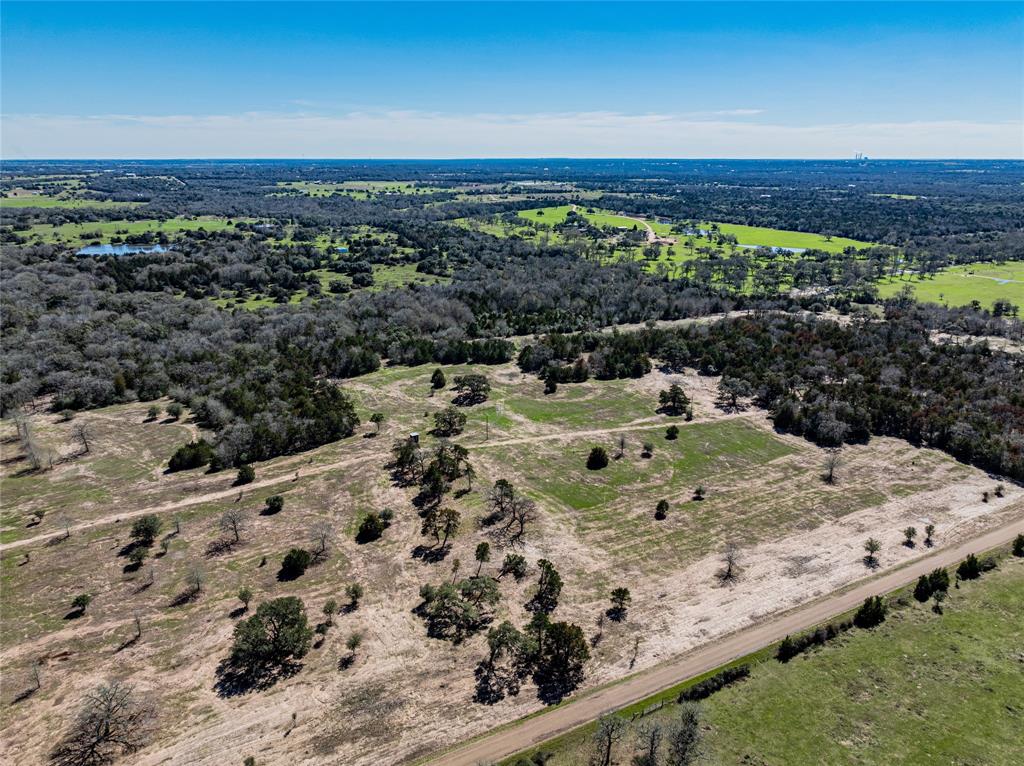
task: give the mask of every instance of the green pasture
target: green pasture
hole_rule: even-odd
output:
[[[990,764],[997,766],[1017,764],[1021,746],[1020,703],[1024,690],[1018,649],[1024,644],[1024,625],[1019,614],[1024,588],[1024,560],[1005,556],[997,570],[950,591],[941,615],[912,599],[905,588],[903,604],[877,629],[852,631],[824,647],[814,649],[783,665],[763,651],[742,659],[753,664],[751,678],[716,693],[703,702],[705,754],[702,765],[763,764],[861,766],[956,764]],[[590,760],[594,723],[532,749],[552,753],[548,766],[575,766]],[[690,686],[695,679],[626,709],[626,715],[664,699],[669,703],[640,721],[672,725],[679,711],[674,701],[678,688]],[[629,763],[635,738],[632,730],[615,748],[615,763]],[[516,757],[502,763],[511,766]]]
[[[984,307],[991,308],[996,300],[1007,300],[1017,306],[1024,306],[1024,261],[1012,261],[1001,264],[981,263],[946,268],[933,275],[920,276],[913,274],[885,278],[878,283],[879,293],[883,298],[897,295],[907,286],[911,287],[915,297],[918,301],[957,306],[967,305],[976,300]]]
[[[83,245],[93,241],[109,242],[112,238],[149,233],[162,233],[172,236],[188,231],[203,229],[209,232],[226,230],[234,226],[233,222],[252,219],[228,219],[211,216],[202,216],[195,218],[176,218],[165,220],[152,219],[103,221],[99,222],[69,223],[56,226],[47,224],[34,225],[29,231],[20,233],[32,239],[48,243],[64,242],[73,245]]]

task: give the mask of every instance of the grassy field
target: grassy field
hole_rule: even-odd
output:
[[[367,288],[357,288],[356,291],[363,290],[372,292],[409,286],[413,284],[436,284],[446,282],[451,278],[417,272],[415,264],[401,264],[395,265],[373,264],[374,284]],[[238,307],[251,310],[277,305],[273,299],[265,295],[257,294],[241,299],[228,294],[213,300],[216,304],[224,308]],[[351,285],[351,277],[339,274],[328,269],[318,269],[313,272],[320,282],[323,295],[330,296],[330,283],[338,281]],[[289,303],[300,303],[309,296],[307,290],[299,290],[289,297]]]
[[[7,197],[0,198],[0,209],[11,208],[66,208],[70,209],[83,208],[100,208],[104,209],[111,208],[133,207],[145,204],[140,202],[124,202],[108,200],[95,200],[65,197],[59,197],[35,195]]]
[[[718,230],[724,234],[733,234],[741,245],[776,247],[800,249],[816,249],[834,253],[842,252],[846,247],[860,248],[869,247],[871,243],[840,237],[826,239],[823,235],[810,233],[724,223],[717,223]],[[702,224],[701,228],[708,228],[711,224]]]
[[[64,242],[73,245],[83,245],[94,241],[108,241],[113,237],[154,233],[162,233],[173,236],[182,232],[203,229],[210,232],[226,230],[233,226],[235,221],[211,216],[202,216],[194,219],[176,218],[163,221],[155,219],[127,220],[64,224],[57,226],[42,224],[34,226],[27,232],[21,233],[29,238],[48,243]],[[251,219],[236,219],[240,221]]]
[[[708,632],[779,609],[779,598],[802,599],[846,576],[864,574],[859,552],[865,528],[890,541],[899,531],[903,512],[879,505],[926,488],[966,486],[979,497],[978,473],[939,453],[883,438],[844,449],[841,484],[831,487],[821,481],[821,450],[801,440],[776,434],[759,410],[726,415],[712,405],[718,380],[693,373],[677,376],[695,403],[693,422],[656,413],[657,394],[670,380],[658,371],[638,380],[587,381],[544,396],[542,382],[507,365],[443,367],[450,386],[433,392],[428,381],[436,365],[386,368],[342,383],[363,421],[355,435],[305,453],[257,463],[255,484],[236,487],[234,471],[163,471],[173,449],[199,434],[187,412],[181,422],[147,421],[148,403],[131,403],[78,415],[70,422],[40,411],[29,418],[37,443],[64,457],[49,471],[28,472],[10,421],[1,424],[2,542],[19,544],[1,557],[0,645],[8,658],[0,724],[12,749],[41,761],[51,733],[65,724],[82,694],[101,677],[128,678],[152,693],[166,722],[142,757],[197,762],[210,747],[236,763],[255,751],[267,762],[284,762],[299,750],[362,766],[403,761],[541,708],[531,688],[492,707],[472,703],[475,668],[486,648],[482,632],[457,645],[429,638],[415,612],[421,585],[451,578],[456,559],[471,572],[477,543],[490,537],[481,524],[489,486],[504,477],[538,503],[523,553],[534,568],[538,558],[553,560],[566,582],[556,615],[591,631],[607,606],[609,588],[627,581],[634,596],[628,622],[606,626],[588,668],[588,685],[628,675],[641,638],[640,667],[713,638]],[[247,696],[219,696],[214,685],[217,662],[226,656],[235,622],[243,613],[235,596],[242,585],[253,587],[255,604],[280,595],[299,595],[315,623],[329,597],[344,602],[344,585],[357,580],[367,588],[358,610],[335,617],[336,623],[305,657],[299,677]],[[453,440],[467,448],[477,478],[458,478],[445,500],[463,519],[441,562],[417,555],[425,543],[413,487],[396,483],[389,465],[390,446],[415,431],[426,449],[434,447],[433,414],[452,403],[456,374],[483,372],[493,385],[488,402],[465,408],[467,427]],[[296,581],[279,581],[277,571],[288,548],[309,545],[311,527],[328,521],[333,529],[330,556]],[[154,546],[141,569],[129,567],[126,555],[132,513],[158,512],[169,550]],[[503,577],[495,619],[525,623],[535,570],[522,583]],[[713,577],[714,563],[725,540],[744,545],[745,588],[723,590]],[[395,519],[380,541],[363,545],[354,533],[366,512],[393,509]],[[340,670],[346,636],[363,630],[366,640],[353,667]],[[233,545],[218,521],[229,508],[244,514],[242,539]],[[42,657],[43,687],[16,704],[8,704],[31,683],[31,662]],[[603,445],[613,457],[606,469],[588,472],[585,458],[593,445]],[[823,557],[816,568],[774,572],[769,562],[803,561],[811,551]],[[76,451],[72,428],[86,422],[94,434],[90,453]],[[180,601],[187,574],[198,569],[204,578],[200,596]],[[950,513],[927,498],[907,497],[944,526]],[[70,600],[84,591],[95,597],[86,615],[69,617]],[[413,700],[408,706],[364,702],[369,691],[383,685],[386,699]],[[285,496],[285,510],[270,517],[259,512],[270,494]],[[495,575],[503,553],[492,539],[492,559],[483,570]],[[658,522],[652,511],[660,498],[670,501],[669,517]],[[386,415],[379,436],[367,421],[373,411]],[[279,734],[294,712],[300,723],[287,740]],[[664,438],[669,422],[680,425],[678,440]],[[697,483],[708,489],[702,502],[692,498]],[[73,522],[70,536],[62,535],[64,514]],[[885,566],[902,555],[886,548]],[[649,458],[640,453],[645,440],[654,446]],[[144,635],[133,639],[138,614]],[[846,528],[835,521],[857,513]]]
[[[1021,744],[1020,702],[1024,695],[1019,649],[1024,645],[1024,625],[1019,616],[1024,590],[1024,559],[1005,557],[996,571],[951,591],[941,616],[904,593],[905,605],[894,610],[883,625],[873,630],[854,630],[822,648],[812,650],[783,665],[764,652],[752,657],[754,667],[750,679],[712,695],[704,703],[706,756],[702,763],[713,764],[900,764],[927,766],[940,763],[1004,765],[1018,764]],[[586,764],[591,751],[591,725],[538,748],[553,753],[549,766]],[[670,724],[678,713],[675,704],[642,719]],[[632,755],[630,736],[616,753],[621,764]],[[630,708],[642,709],[650,700]]]
[[[976,299],[982,306],[990,308],[997,299],[1007,300],[1018,306],[1024,306],[1024,261],[1013,261],[1002,264],[982,263],[946,268],[934,275],[923,278],[914,275],[886,278],[878,284],[881,297],[890,297],[898,294],[906,286],[912,287],[916,300],[956,306],[967,305]]]

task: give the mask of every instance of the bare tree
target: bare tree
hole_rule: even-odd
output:
[[[724,583],[730,583],[738,579],[739,573],[739,565],[740,555],[739,548],[734,542],[729,542],[726,546],[721,559],[723,567],[719,572],[719,579]]]
[[[326,558],[329,553],[331,542],[334,536],[334,528],[328,521],[319,521],[312,526],[310,535],[313,546],[312,552],[315,561],[320,561]]]
[[[702,733],[700,728],[701,718],[701,709],[697,704],[690,702],[683,702],[680,707],[680,717],[678,723],[669,731],[668,740],[668,766],[687,766],[693,763],[700,757],[702,749],[701,742]]]
[[[193,566],[189,571],[186,577],[186,581],[190,593],[197,596],[202,590],[205,579],[202,569],[197,566]]]
[[[508,547],[523,546],[525,542],[525,537],[527,526],[535,521],[539,516],[536,504],[533,500],[518,495],[508,506],[508,511],[503,523],[495,529],[494,536],[499,544]]]
[[[637,727],[636,738],[636,749],[640,751],[633,761],[634,766],[658,766],[658,755],[664,736],[664,730],[661,724],[657,722],[643,722]]]
[[[229,508],[222,516],[220,520],[220,526],[221,530],[232,534],[235,543],[240,542],[240,536],[245,527],[245,514],[240,508]]]
[[[110,762],[120,755],[137,751],[144,743],[147,725],[153,713],[150,707],[136,699],[133,687],[119,681],[113,681],[99,687],[87,696],[75,721],[65,736],[52,753],[52,760],[59,766],[99,766]]]
[[[822,477],[827,484],[831,485],[835,483],[835,474],[836,470],[841,464],[840,448],[830,448],[826,450],[826,455],[824,463],[824,472]]]
[[[82,454],[88,454],[91,450],[91,429],[87,423],[79,421],[75,423],[72,429],[72,434],[75,439],[79,441],[82,450]]]
[[[628,728],[626,722],[617,715],[612,714],[603,716],[599,719],[597,728],[593,736],[593,743],[594,751],[590,759],[591,766],[609,766],[612,762],[613,751],[615,744],[623,738]]]

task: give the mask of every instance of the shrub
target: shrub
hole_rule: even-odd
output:
[[[693,702],[705,699],[721,689],[748,677],[750,673],[750,665],[744,664],[734,667],[725,669],[706,679],[680,692],[677,702],[681,703],[688,701]]]
[[[666,440],[675,440],[678,438],[679,430],[678,426],[674,425],[669,425],[666,430]]]
[[[1014,540],[1012,551],[1014,556],[1019,557],[1024,557],[1024,534],[1018,534]]]
[[[982,568],[980,562],[974,554],[969,554],[965,560],[961,562],[957,569],[957,577],[961,580],[971,580],[979,578],[982,572]]]
[[[283,510],[284,500],[282,496],[278,495],[267,497],[265,501],[264,515],[271,515],[276,514]]]
[[[794,657],[802,653],[812,646],[820,646],[849,630],[854,626],[851,620],[838,623],[829,623],[810,632],[796,637],[786,636],[780,644],[775,655],[780,662],[787,662]]]
[[[445,388],[446,383],[446,379],[442,369],[439,368],[434,370],[431,376],[431,387],[436,390]]]
[[[295,579],[303,575],[312,562],[313,556],[308,550],[297,548],[292,548],[285,556],[282,562],[280,573],[281,579]]]
[[[255,480],[255,470],[250,464],[244,464],[239,467],[235,483],[235,485],[243,485],[251,483]]]
[[[356,539],[357,543],[366,543],[374,541],[381,537],[387,525],[380,515],[374,512],[370,512],[365,516],[360,525],[357,532]]]
[[[609,462],[608,454],[604,447],[594,446],[588,457],[586,465],[589,470],[599,470],[605,468]]]
[[[854,623],[857,627],[864,628],[870,628],[879,625],[885,620],[886,616],[887,608],[881,596],[876,596],[872,597],[868,597],[863,604],[858,610],[854,617]]]
[[[168,472],[174,472],[196,468],[210,464],[214,457],[213,447],[202,438],[196,442],[191,442],[178,448],[171,458],[168,465]]]
[[[918,580],[913,593],[915,599],[922,603],[927,602],[931,597],[933,590],[929,577],[926,575],[921,575]]]
[[[92,601],[92,595],[84,593],[76,596],[72,601],[72,607],[80,612],[84,612]]]
[[[669,509],[669,504],[667,500],[662,499],[657,504],[655,514],[655,518],[658,520],[663,520],[667,517],[667,513]]]
[[[184,409],[180,403],[176,402],[173,402],[167,406],[166,411],[171,418],[175,420],[179,420],[183,413]]]
[[[147,514],[137,518],[133,523],[130,534],[131,538],[138,544],[146,546],[152,545],[162,527],[162,523],[158,516],[154,514]]]

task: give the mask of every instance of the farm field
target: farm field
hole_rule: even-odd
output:
[[[1011,261],[1002,264],[980,263],[946,268],[934,275],[923,278],[908,274],[901,277],[886,278],[878,283],[879,293],[883,298],[898,295],[907,285],[913,289],[914,297],[919,301],[961,306],[967,305],[976,300],[984,307],[991,308],[995,300],[1006,300],[1017,306],[1024,306],[1024,261]]]
[[[871,630],[854,630],[820,648],[813,649],[784,664],[773,659],[770,652],[757,653],[750,678],[713,694],[703,702],[705,763],[719,765],[740,763],[833,764],[914,764],[955,763],[1014,764],[1020,751],[1020,723],[1016,707],[1024,690],[1017,653],[1024,636],[1018,610],[1024,593],[1024,559],[1003,555],[998,569],[950,591],[941,615],[911,597],[909,588],[902,591],[903,606],[897,605],[883,624]],[[585,764],[593,751],[591,726],[539,747],[553,756],[546,762],[552,766]],[[640,720],[671,725],[679,713],[676,704],[670,704]],[[619,762],[628,762],[633,742],[626,736],[616,754]]]
[[[556,615],[603,634],[594,647],[584,688],[614,680],[865,575],[860,546],[868,532],[884,541],[883,569],[921,554],[896,544],[907,523],[935,522],[940,545],[954,541],[1019,510],[1024,491],[1010,486],[1004,498],[980,502],[992,479],[939,453],[881,437],[846,449],[838,485],[821,481],[822,451],[801,439],[774,433],[761,410],[724,413],[713,404],[718,379],[690,373],[563,385],[552,395],[513,365],[443,367],[449,382],[458,374],[485,373],[493,387],[486,402],[465,408],[466,428],[452,440],[467,448],[476,477],[457,480],[446,500],[464,519],[441,562],[415,554],[424,544],[411,488],[396,484],[387,466],[392,442],[416,430],[427,450],[439,442],[430,432],[434,414],[451,403],[453,391],[430,389],[431,366],[383,369],[339,384],[351,394],[363,424],[355,435],[308,452],[256,464],[254,483],[236,488],[234,472],[162,471],[173,449],[200,433],[187,414],[178,422],[146,419],[147,403],[132,403],[79,414],[69,423],[42,411],[29,417],[37,442],[59,457],[52,472],[26,472],[9,420],[2,425],[2,620],[10,627],[0,640],[0,658],[9,672],[0,717],[7,750],[41,758],[39,731],[59,727],[80,695],[115,669],[159,701],[166,725],[133,761],[147,766],[168,760],[210,765],[256,756],[259,762],[290,760],[304,753],[359,765],[410,760],[543,707],[530,686],[489,706],[473,702],[473,668],[487,650],[482,633],[455,644],[429,638],[415,609],[421,584],[449,579],[454,561],[472,567],[489,485],[504,477],[538,503],[539,516],[522,550],[533,570],[520,584],[506,577],[494,618],[523,624],[539,557],[554,561],[566,582]],[[327,598],[344,599],[343,587],[354,580],[367,588],[358,609],[336,617],[291,678],[282,678],[268,690],[243,694],[218,692],[217,674],[241,611],[235,595],[243,584],[254,590],[254,604],[282,595],[300,596],[315,623]],[[294,581],[276,576],[284,552],[305,542],[317,521],[334,528],[329,557]],[[146,512],[157,513],[169,543],[134,570],[125,559],[131,520]],[[725,594],[713,575],[726,542],[741,546],[745,583]],[[693,422],[656,413],[657,393],[676,380],[694,400]],[[627,621],[596,628],[612,587],[628,582],[634,598]],[[358,544],[354,535],[366,512],[392,508],[396,518],[378,542]],[[246,519],[239,544],[226,539],[219,519],[234,508]],[[338,669],[351,631],[364,631],[365,642],[355,662]],[[586,455],[596,444],[606,447],[613,461],[600,472],[585,469]],[[37,660],[42,665],[43,686],[13,705]],[[90,451],[82,454],[73,436],[76,423],[88,424],[93,437]],[[85,615],[69,618],[71,598],[85,591],[94,597]],[[198,569],[204,582],[199,597],[182,599],[187,577]],[[267,496],[284,497],[280,514],[261,514]],[[367,420],[373,411],[386,415],[379,434]],[[654,505],[669,501],[667,519],[654,520]],[[675,441],[664,438],[670,422],[681,429]],[[497,572],[499,550],[483,571]],[[705,500],[692,499],[698,484],[706,489]],[[143,634],[134,639],[136,615]]]

